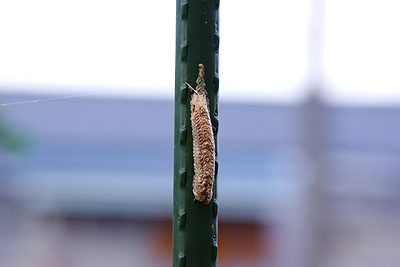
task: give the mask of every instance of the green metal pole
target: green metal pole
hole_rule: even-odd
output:
[[[217,140],[218,124],[218,89],[219,85],[218,66],[219,31],[219,0],[176,0],[176,54],[175,77],[175,111],[174,134],[174,188],[173,211],[173,267],[179,267],[189,266],[194,267],[202,267],[217,266],[217,223],[218,207],[217,200],[218,146]],[[205,66],[205,79],[207,95],[209,102],[211,120],[214,130],[214,135],[216,147],[216,167],[212,201],[208,204],[201,204],[194,200],[192,181],[194,175],[193,158],[193,143],[190,116],[190,103],[191,93],[186,83],[194,85],[198,76],[198,66],[200,62]]]

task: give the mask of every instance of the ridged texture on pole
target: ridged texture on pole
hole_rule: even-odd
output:
[[[218,212],[217,193],[218,171],[218,147],[217,136],[219,123],[218,116],[218,94],[219,84],[218,65],[219,33],[219,0],[177,0],[176,25],[175,93],[174,151],[174,188],[173,211],[173,267],[208,267],[217,265],[217,236],[218,226],[217,222]],[[194,201],[193,184],[192,180],[195,176],[193,150],[193,139],[191,121],[191,105],[192,95],[197,93],[192,92],[187,84],[193,83],[198,77],[198,66],[201,62],[205,67],[204,80],[206,87],[211,128],[207,128],[214,134],[215,154],[215,169],[214,182],[210,196],[205,198],[209,200],[209,204],[203,204],[198,201]]]

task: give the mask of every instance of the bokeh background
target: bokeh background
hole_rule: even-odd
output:
[[[292,0],[246,1],[231,0],[220,3],[220,113],[218,199],[220,208],[218,266],[319,267],[397,267],[400,260],[400,89],[400,37],[398,33],[400,2],[393,0]],[[0,266],[16,267],[171,266],[172,244],[173,110],[175,31],[175,1],[91,1],[17,0],[0,2]]]

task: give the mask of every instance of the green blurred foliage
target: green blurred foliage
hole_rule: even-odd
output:
[[[27,135],[19,132],[13,129],[0,117],[0,147],[4,148],[8,151],[15,153],[21,152],[25,150],[29,147],[30,143],[30,141]]]

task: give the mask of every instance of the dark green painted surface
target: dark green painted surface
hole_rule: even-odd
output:
[[[217,192],[218,163],[216,165],[216,174],[213,191],[214,195],[210,204],[202,205],[194,201],[194,196],[192,192],[192,180],[194,175],[192,137],[190,119],[190,100],[192,92],[186,87],[186,81],[195,87],[198,74],[198,64],[202,63],[205,67],[205,81],[209,100],[211,121],[215,129],[216,157],[218,162],[218,147],[217,136],[219,122],[218,117],[218,88],[219,84],[218,69],[219,25],[219,1],[213,0],[201,0],[183,1],[177,0],[176,25],[176,55],[175,78],[175,111],[174,134],[174,182],[173,235],[173,266],[207,267],[217,265],[217,217],[218,213]]]

